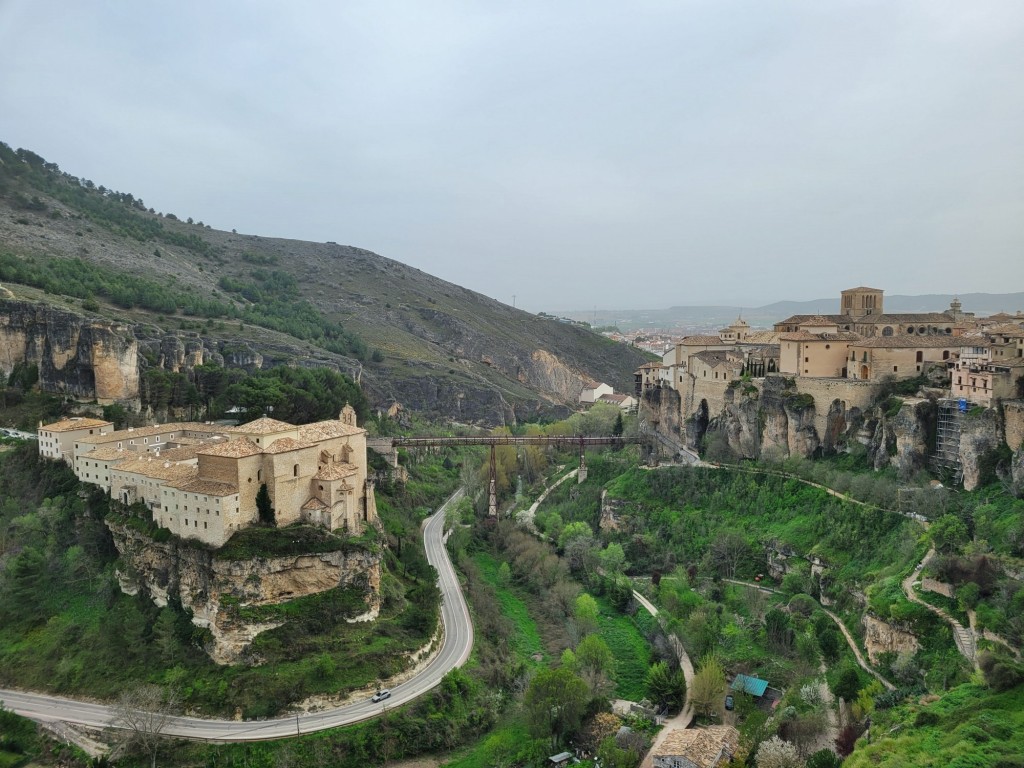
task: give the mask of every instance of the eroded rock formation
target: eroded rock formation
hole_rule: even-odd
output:
[[[122,589],[129,594],[143,592],[161,607],[174,598],[193,613],[193,624],[211,630],[212,641],[206,650],[216,663],[225,664],[253,661],[248,654],[249,646],[258,634],[279,625],[275,623],[246,621],[240,616],[239,607],[277,604],[339,587],[354,587],[365,591],[365,610],[349,620],[371,620],[376,618],[380,603],[381,555],[367,550],[339,551],[281,557],[257,557],[241,560],[219,559],[212,551],[177,540],[157,542],[135,528],[107,521],[123,563],[119,576]]]

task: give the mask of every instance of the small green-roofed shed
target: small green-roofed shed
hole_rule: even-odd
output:
[[[732,690],[737,691],[741,690],[755,697],[760,697],[764,695],[768,686],[768,682],[759,678],[738,674],[735,678],[731,685]]]

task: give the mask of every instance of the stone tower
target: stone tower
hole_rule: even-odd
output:
[[[859,287],[851,289],[843,290],[841,296],[840,314],[855,318],[859,318],[869,315],[879,315],[884,313],[883,306],[883,290],[866,287]]]

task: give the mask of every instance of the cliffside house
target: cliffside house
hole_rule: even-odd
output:
[[[850,346],[861,338],[857,333],[841,329],[836,322],[823,316],[814,316],[797,323],[795,331],[779,333],[779,371],[785,375],[815,377],[845,378],[847,373],[846,359]]]
[[[890,376],[899,379],[912,378],[922,373],[929,363],[945,366],[963,341],[959,338],[941,335],[923,336],[901,334],[889,336],[880,336],[861,340],[850,344],[847,365],[850,379],[875,380]]]
[[[77,440],[99,434],[114,427],[113,423],[105,420],[83,417],[71,417],[46,425],[39,423],[38,432],[39,452],[42,457],[61,460],[73,465],[74,461],[74,445]]]
[[[359,535],[377,516],[372,481],[367,478],[366,431],[356,425],[355,411],[347,405],[337,419],[297,426],[265,417],[237,427],[182,423],[90,434],[81,432],[72,446],[70,459],[80,480],[102,487],[121,503],[143,502],[152,512],[154,522],[180,537],[197,539],[213,546],[222,546],[234,532],[254,524],[258,518],[255,499],[261,485],[267,485],[278,527],[300,521]],[[43,451],[42,434],[61,434],[62,422],[40,428],[40,454],[52,458],[58,458]]]
[[[633,397],[625,394],[611,393],[613,394],[604,394],[599,397],[597,402],[613,405],[626,412],[630,412],[636,408],[637,402]]]
[[[579,402],[582,404],[594,404],[603,394],[614,394],[614,388],[607,384],[590,380],[584,383],[584,386],[579,396]]]
[[[660,744],[652,749],[651,756],[654,768],[716,768],[729,764],[738,747],[739,734],[736,728],[730,725],[715,725],[705,727],[682,729],[675,729],[664,738]]]

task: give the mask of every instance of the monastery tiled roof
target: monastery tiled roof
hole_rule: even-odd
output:
[[[327,504],[315,497],[312,497],[304,503],[301,508],[304,510],[322,510],[328,508]]]
[[[132,440],[139,440],[157,435],[166,435],[170,433],[177,433],[182,431],[182,425],[175,423],[133,428],[105,433],[101,435],[88,435],[79,439],[79,443],[97,445],[118,442],[128,442]]]
[[[805,331],[799,331],[795,332],[783,333],[778,338],[782,341],[821,342],[831,342],[838,341],[857,342],[863,338],[860,335],[849,331],[841,331],[834,333],[828,333],[816,334]]]
[[[257,435],[265,435],[294,430],[296,426],[267,417],[262,417],[255,420],[231,429],[231,431],[238,433]]]
[[[358,468],[355,464],[341,463],[339,464],[332,464],[320,467],[314,477],[317,480],[337,480],[357,474]]]
[[[779,333],[774,331],[756,331],[749,334],[739,342],[740,345],[773,344],[777,344],[779,337]]]
[[[187,445],[170,449],[160,450],[158,454],[161,460],[176,462],[193,460],[197,457],[198,449],[195,445]],[[152,453],[149,455],[156,455],[156,453]]]
[[[209,446],[205,446],[198,449],[197,453],[203,455],[222,456],[226,457],[241,458],[250,456],[262,453],[262,449],[246,437],[231,440],[227,442]]]
[[[365,434],[365,429],[349,425],[337,420],[328,420],[305,425],[299,426],[299,439],[303,441],[316,442],[341,437]]]
[[[853,346],[860,348],[918,349],[931,348],[946,348],[953,349],[962,346],[962,341],[959,337],[930,335],[895,335],[873,337],[856,342]]]
[[[234,483],[228,483],[202,479],[196,477],[193,479],[187,479],[182,481],[166,483],[168,486],[184,492],[223,497],[236,494],[238,493],[238,486]]]
[[[127,451],[122,448],[117,448],[113,446],[101,446],[93,449],[85,453],[79,455],[77,458],[87,459],[101,461],[108,461],[121,459],[135,455],[137,453]]]
[[[65,432],[83,429],[96,428],[113,427],[112,423],[108,421],[85,417],[64,419],[41,427],[41,429],[53,432]]]
[[[737,748],[740,735],[735,727],[728,725],[714,725],[698,728],[676,729],[669,733],[660,744],[651,751],[652,758],[665,757],[680,757],[686,759],[699,768],[708,768],[727,763],[728,759],[723,759],[723,753],[731,756]]]
[[[314,444],[310,442],[302,442],[289,437],[283,437],[275,440],[267,447],[263,449],[263,453],[268,454],[275,454],[288,452],[310,447]]]
[[[198,470],[196,466],[189,464],[177,464],[154,457],[145,458],[142,457],[119,462],[111,471],[135,474],[150,478],[168,481],[182,481],[195,477]]]

